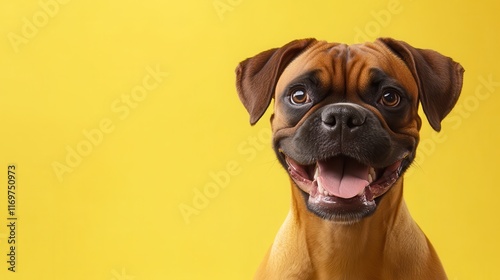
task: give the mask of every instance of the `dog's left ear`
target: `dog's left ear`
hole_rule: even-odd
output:
[[[420,100],[425,114],[433,129],[437,131],[441,131],[441,122],[451,110],[457,102],[462,86],[464,69],[461,65],[450,58],[442,55],[435,51],[431,50],[415,48],[404,42],[395,40],[390,38],[379,38],[379,40],[390,49],[404,61],[410,70],[418,86]]]
[[[303,39],[293,41],[280,48],[270,49],[245,60],[240,63],[236,69],[236,85],[239,97],[245,107],[250,115],[250,122],[252,126],[262,117],[270,103],[278,80],[283,71],[288,64],[316,40],[314,39]]]

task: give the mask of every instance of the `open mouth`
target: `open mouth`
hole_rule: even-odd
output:
[[[288,167],[289,174],[303,192],[309,194],[309,203],[319,203],[323,204],[336,203],[342,203],[355,198],[361,199],[365,203],[373,203],[374,199],[379,197],[388,191],[401,175],[402,163],[406,155],[403,158],[384,168],[375,168],[360,162],[352,158],[342,155],[335,156],[324,160],[320,160],[315,163],[307,165],[302,165],[291,158],[283,154]]]

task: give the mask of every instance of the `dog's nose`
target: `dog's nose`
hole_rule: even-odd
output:
[[[323,110],[321,114],[322,121],[325,126],[329,129],[344,129],[353,130],[358,127],[363,125],[365,123],[367,115],[363,107],[355,104],[345,103],[341,103],[337,104],[333,104]]]

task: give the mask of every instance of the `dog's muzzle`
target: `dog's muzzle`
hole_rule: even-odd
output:
[[[351,103],[338,103],[328,105],[319,109],[308,118],[293,135],[282,139],[278,142],[279,148],[279,156],[296,184],[307,196],[308,207],[314,212],[322,217],[334,220],[351,221],[371,214],[375,209],[376,204],[375,199],[386,193],[399,177],[409,152],[392,143],[391,138],[378,119],[371,111],[359,105]]]

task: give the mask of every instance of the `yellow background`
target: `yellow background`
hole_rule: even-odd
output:
[[[275,159],[270,147],[268,113],[255,127],[249,127],[247,114],[237,97],[234,85],[234,69],[239,61],[297,38],[312,37],[325,40],[351,43],[383,36],[398,38],[418,47],[434,49],[460,62],[466,70],[463,90],[457,108],[444,123],[441,134],[434,134],[426,122],[422,130],[422,144],[417,161],[406,177],[405,196],[413,216],[436,247],[450,279],[498,279],[500,240],[498,169],[499,150],[500,52],[498,1],[387,0],[383,1],[272,1],[258,0],[154,1],[70,1],[40,0],[36,1],[2,1],[0,7],[0,175],[0,243],[0,279],[250,279],[274,237],[288,210],[290,191],[286,174]],[[17,165],[17,273],[7,272],[7,167],[10,163]],[[79,148],[84,155],[78,160],[69,154]],[[60,177],[53,166],[67,167]],[[195,210],[183,217],[179,208]],[[154,81],[151,71],[161,74]],[[138,93],[134,102],[126,101]]]

